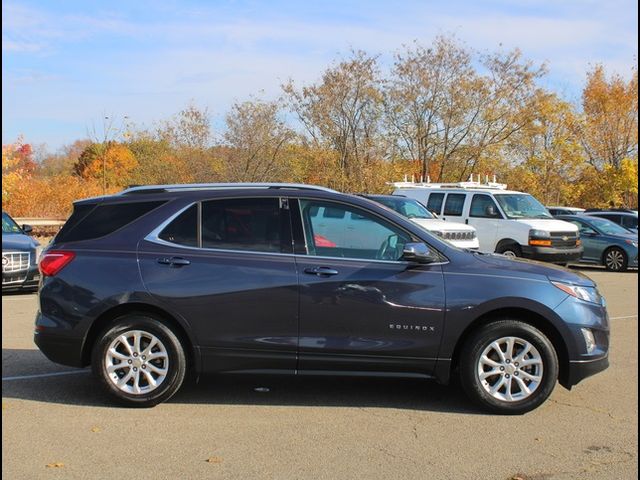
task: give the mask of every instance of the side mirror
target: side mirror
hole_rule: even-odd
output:
[[[27,224],[23,224],[22,227],[23,232],[26,234],[28,234],[32,232],[33,230],[32,226]]]
[[[440,257],[437,252],[431,249],[426,245],[425,243],[409,243],[405,244],[403,249],[402,260],[425,264],[439,261]]]
[[[593,230],[589,230],[585,231],[581,231],[580,234],[582,236],[589,237],[593,237],[597,236],[597,232],[596,232]]]
[[[485,209],[485,214],[489,217],[496,217],[496,210],[494,206],[492,205],[487,205]]]

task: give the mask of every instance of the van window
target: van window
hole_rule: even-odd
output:
[[[432,212],[435,212],[436,214],[440,214],[445,193],[431,193],[428,200],[427,205],[427,209]]]
[[[460,216],[462,215],[466,194],[448,194],[445,205],[444,209],[443,216]]]
[[[501,216],[494,201],[489,195],[479,194],[474,194],[471,203],[469,216],[479,218],[500,218]]]

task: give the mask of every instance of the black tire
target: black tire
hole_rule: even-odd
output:
[[[461,386],[469,398],[483,408],[494,413],[505,414],[523,414],[536,408],[546,400],[554,389],[558,376],[558,361],[557,354],[551,342],[541,331],[526,323],[514,320],[498,320],[481,327],[468,338],[461,351],[458,364]],[[533,346],[536,351],[530,351],[526,360],[535,359],[542,367],[530,366],[516,368],[518,355],[506,355],[510,362],[496,362],[516,371],[504,371],[504,367],[492,367],[493,370],[499,368],[503,371],[489,377],[484,381],[480,380],[481,358],[486,349],[491,349],[494,342],[506,338],[516,338]],[[493,395],[489,390],[503,380],[510,383],[509,393],[516,397],[511,400],[502,399],[495,396],[506,396],[507,386],[502,394],[502,386]],[[540,380],[537,384],[530,382],[527,387],[534,385],[530,394],[526,392],[518,386],[529,380],[525,375],[541,373]],[[515,343],[517,348],[522,343]]]
[[[522,251],[519,245],[514,243],[509,243],[507,244],[501,245],[496,249],[496,253],[502,254],[506,256],[515,257],[522,257]]]
[[[609,247],[604,253],[602,262],[608,271],[619,272],[626,271],[628,266],[628,257],[625,251],[617,247]]]
[[[102,385],[119,403],[131,407],[152,407],[165,401],[175,394],[184,381],[187,363],[183,345],[174,332],[161,321],[146,314],[137,313],[120,316],[99,335],[92,352],[92,370]],[[110,375],[107,369],[107,363],[111,361],[106,357],[113,342],[117,342],[116,354],[123,355],[125,351],[123,342],[118,340],[122,336],[135,331],[141,332],[139,354],[130,353],[129,360],[114,359],[124,365]],[[117,377],[121,380],[130,373],[132,369],[137,371],[138,384],[134,376],[121,388],[116,385]],[[153,337],[160,342],[147,351],[147,355],[160,357],[142,362],[144,348],[149,346]],[[159,385],[153,386],[148,379],[154,376]],[[139,393],[124,391],[124,389],[132,389],[137,387],[141,389]],[[155,372],[159,369],[167,372],[162,377]],[[128,366],[132,361],[139,362]],[[121,364],[116,363],[115,368]]]

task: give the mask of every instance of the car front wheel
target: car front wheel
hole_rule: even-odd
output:
[[[543,403],[553,391],[558,375],[558,359],[554,347],[546,336],[536,328],[524,322],[513,320],[499,320],[486,325],[477,330],[465,343],[462,350],[459,365],[460,377],[463,389],[470,398],[484,408],[496,413],[507,414],[521,414],[534,409]]]
[[[106,390],[120,402],[128,406],[141,407],[152,407],[170,398],[180,387],[184,379],[186,370],[186,359],[183,347],[179,339],[169,327],[156,319],[142,314],[131,314],[119,318],[106,330],[101,334],[93,351],[92,360],[92,370]]]

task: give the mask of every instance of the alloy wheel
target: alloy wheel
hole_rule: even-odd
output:
[[[477,366],[477,375],[484,390],[496,399],[507,402],[514,402],[523,400],[531,396],[538,388],[542,382],[544,366],[541,354],[530,342],[518,337],[509,336],[500,338],[489,344],[481,354]]]
[[[625,260],[624,255],[621,251],[616,249],[613,249],[606,253],[605,262],[606,267],[613,271],[617,271],[622,269]]]
[[[121,391],[129,394],[138,395],[146,394],[158,388],[167,377],[169,366],[169,357],[167,349],[160,339],[148,332],[141,330],[131,330],[120,335],[111,342],[104,357],[104,366],[109,380]]]

